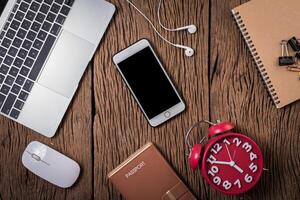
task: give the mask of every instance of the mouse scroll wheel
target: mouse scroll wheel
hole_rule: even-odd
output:
[[[37,161],[41,161],[41,159],[38,155],[34,154],[30,155],[33,156],[31,157]]]

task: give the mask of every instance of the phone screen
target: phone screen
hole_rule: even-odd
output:
[[[142,50],[121,62],[118,65],[122,73],[126,80],[142,107],[148,118],[151,119],[156,116],[162,113],[168,109],[172,107],[181,102],[180,98],[177,94],[156,58],[150,47],[147,47]]]

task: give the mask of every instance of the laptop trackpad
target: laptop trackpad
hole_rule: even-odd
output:
[[[66,97],[71,98],[75,91],[88,63],[92,57],[95,49],[95,45],[84,40],[69,32],[65,30],[63,30],[52,52],[49,57],[38,81],[42,85]]]

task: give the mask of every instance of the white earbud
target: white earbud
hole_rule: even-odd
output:
[[[148,17],[133,4],[130,0],[126,0],[129,4],[141,14],[149,23],[159,37],[166,42],[171,45],[175,47],[180,48],[185,50],[185,55],[188,57],[190,57],[194,55],[194,50],[191,48],[183,45],[177,44],[174,43],[168,40],[160,34],[154,25]],[[189,33],[194,33],[198,30],[197,29],[195,25],[190,25],[188,26],[182,27],[175,29],[169,30],[172,31],[176,31],[185,30],[187,29]],[[161,5],[161,0],[160,3]],[[160,5],[159,6],[160,8]],[[159,12],[159,9],[158,10]]]
[[[162,0],[160,0],[159,3],[157,10],[157,14],[158,20],[159,23],[162,28],[168,31],[174,32],[177,31],[181,31],[186,30],[191,34],[193,34],[197,32],[197,27],[194,25],[190,25],[182,27],[176,28],[168,28],[162,24],[160,17],[160,10],[162,2]]]
[[[188,57],[192,57],[194,54],[194,50],[191,48],[183,45],[175,44],[174,46],[185,50],[185,55]]]

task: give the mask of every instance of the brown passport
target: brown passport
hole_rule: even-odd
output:
[[[108,174],[108,177],[124,197],[128,200],[195,200],[195,197],[177,175],[157,149],[151,141],[141,148],[132,155],[129,158]]]

